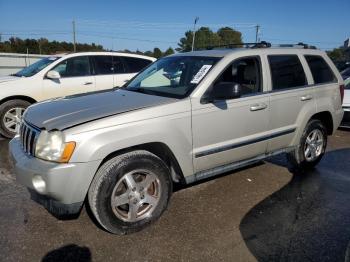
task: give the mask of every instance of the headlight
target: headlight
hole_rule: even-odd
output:
[[[75,148],[75,142],[65,142],[65,138],[63,133],[59,131],[55,131],[49,132],[44,130],[40,134],[36,144],[35,156],[42,159],[56,162],[67,163],[70,159],[71,155],[72,155]]]

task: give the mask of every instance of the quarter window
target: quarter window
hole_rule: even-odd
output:
[[[123,57],[124,63],[125,61],[127,73],[136,73],[140,71],[147,66],[152,63],[152,61],[144,59],[132,57]]]
[[[59,72],[62,78],[63,77],[72,77],[83,76],[87,76],[91,74],[90,67],[89,58],[86,56],[78,56],[80,57],[75,57],[69,58],[58,64],[53,70]]]
[[[230,82],[239,84],[241,87],[241,91],[242,95],[249,95],[257,93],[262,92],[262,83],[261,70],[260,59],[257,57],[249,57],[236,60],[227,68],[225,70],[216,81],[216,83],[223,82]]]
[[[315,84],[333,82],[337,81],[332,71],[328,65],[323,58],[319,56],[307,55],[305,58],[310,68],[314,81]]]
[[[268,57],[271,72],[272,84],[272,90],[279,90],[288,88],[299,87],[307,85],[307,82],[304,70],[297,55],[272,55]]]

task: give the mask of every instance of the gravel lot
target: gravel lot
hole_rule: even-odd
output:
[[[178,189],[173,195],[169,208],[157,223],[141,232],[126,236],[115,236],[100,229],[91,219],[85,208],[78,219],[74,220],[59,221],[48,213],[44,208],[31,201],[25,188],[17,184],[8,157],[8,140],[0,137],[0,261],[169,261],[336,261],[348,261],[347,249],[350,239],[350,131],[340,130],[329,141],[328,152],[315,170],[304,176],[294,175],[288,171],[284,155],[275,157],[261,164],[189,187]]]

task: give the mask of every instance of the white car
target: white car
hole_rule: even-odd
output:
[[[345,127],[350,128],[350,77],[344,81],[344,97],[343,104],[344,116],[341,125],[341,127]]]
[[[110,89],[122,86],[134,76],[138,72],[156,60],[155,58],[132,54],[109,52],[85,52],[59,56],[59,55],[45,58],[25,68],[17,73],[10,76],[0,77],[0,134],[9,138],[13,137],[18,131],[23,113],[28,106],[36,102],[52,98],[103,90]]]

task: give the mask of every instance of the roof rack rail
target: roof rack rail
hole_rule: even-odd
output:
[[[221,45],[215,45],[206,47],[207,50],[211,50],[217,48],[242,48],[240,47],[249,48],[268,48],[272,47],[272,44],[268,42],[264,41],[260,41],[262,42],[252,43],[236,43]],[[313,49],[317,49],[317,47],[312,45],[305,44],[305,43],[300,42],[296,44],[280,44],[274,45],[274,47],[296,48]]]
[[[246,43],[236,43],[221,45],[215,45],[206,47],[207,50],[211,50],[217,48],[238,48],[242,47],[249,48],[266,48],[271,47],[271,43],[269,43],[265,41],[260,41],[262,42]]]
[[[296,44],[280,44],[276,46],[281,47],[287,47],[292,48],[292,47],[296,48],[300,48],[301,47],[305,49],[317,49],[316,46],[310,45],[300,42]]]

